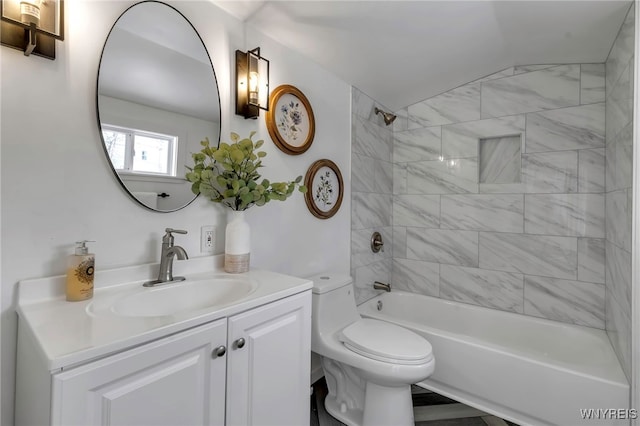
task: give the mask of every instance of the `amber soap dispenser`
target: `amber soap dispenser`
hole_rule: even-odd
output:
[[[94,278],[95,256],[93,253],[89,253],[86,244],[90,240],[76,242],[75,254],[69,256],[67,267],[66,288],[66,301],[82,301],[92,298],[94,286]]]

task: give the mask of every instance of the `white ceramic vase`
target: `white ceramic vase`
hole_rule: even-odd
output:
[[[250,227],[245,218],[245,211],[229,210],[227,214],[227,222],[225,234],[225,255],[224,268],[227,273],[240,273],[249,271],[250,257]]]

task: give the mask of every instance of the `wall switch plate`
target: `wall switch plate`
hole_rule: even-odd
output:
[[[215,231],[214,226],[201,226],[201,253],[214,253],[215,247]]]

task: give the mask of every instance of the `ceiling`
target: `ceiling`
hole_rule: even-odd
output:
[[[512,66],[535,64],[580,63],[604,62],[629,8],[631,1],[523,1],[395,1],[297,0],[293,1],[249,0],[213,0],[217,5],[246,23],[288,47],[305,55],[393,111],[397,110],[476,79]]]

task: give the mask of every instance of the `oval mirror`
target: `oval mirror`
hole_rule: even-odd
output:
[[[109,33],[103,49],[98,72],[97,91],[97,115],[105,153],[119,182],[138,203],[154,211],[169,212],[183,208],[195,199],[190,183],[185,179],[186,165],[191,164],[191,153],[201,150],[200,141],[207,137],[214,146],[220,141],[220,101],[216,77],[209,55],[199,35],[189,21],[173,7],[157,1],[145,1],[132,6],[120,16]]]

